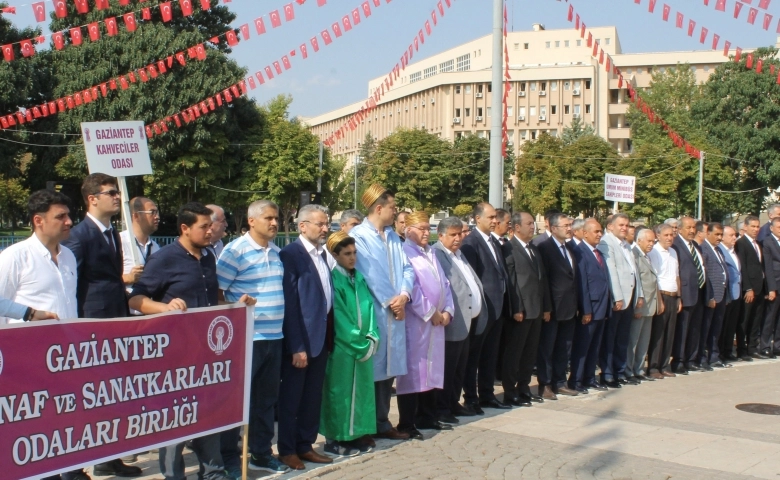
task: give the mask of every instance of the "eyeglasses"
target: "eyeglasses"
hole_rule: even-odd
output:
[[[141,213],[150,215],[154,217],[159,217],[160,215],[159,211],[157,210],[151,210],[147,211],[137,211],[137,213]]]
[[[107,195],[111,197],[117,197],[121,196],[121,193],[117,190],[113,189],[107,191],[95,193],[94,196],[105,195]]]
[[[416,226],[410,226],[407,228],[413,228],[422,232],[430,233],[430,229],[428,228],[423,228]]]
[[[308,220],[304,220],[300,222],[303,223],[308,223],[313,225],[321,229],[324,227],[328,227],[330,225],[326,222],[313,222]]]

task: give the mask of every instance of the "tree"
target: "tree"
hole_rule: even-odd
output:
[[[451,161],[442,166],[449,170],[445,183],[445,187],[449,194],[444,205],[453,208],[460,204],[474,205],[487,199],[489,187],[490,151],[489,140],[472,135],[466,135],[455,139],[452,150]]]
[[[471,215],[474,209],[474,205],[464,204],[458,204],[453,210],[453,214],[459,218],[463,219]]]
[[[584,136],[591,136],[597,134],[591,125],[584,124],[582,120],[579,116],[575,116],[572,120],[569,126],[565,127],[562,132],[562,138],[564,146],[568,146],[576,142],[580,138]]]
[[[561,154],[563,158],[555,159],[553,163],[558,166],[562,183],[560,194],[560,207],[562,211],[577,214],[582,213],[587,217],[596,217],[603,216],[610,206],[604,200],[604,187],[603,183],[605,173],[619,173],[618,165],[620,157],[612,145],[601,137],[594,135],[584,135],[562,149]]]
[[[9,219],[13,233],[17,220],[23,218],[26,213],[27,198],[29,197],[29,190],[24,187],[18,178],[7,178],[0,173],[0,219]]]
[[[561,139],[544,133],[535,140],[525,142],[521,147],[521,154],[517,161],[517,186],[514,193],[514,210],[535,213],[541,213],[551,208],[560,208],[561,174],[556,161],[562,156],[563,144]]]

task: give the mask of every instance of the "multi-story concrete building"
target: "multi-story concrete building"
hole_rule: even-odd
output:
[[[631,153],[630,129],[625,117],[628,107],[627,90],[618,88],[618,79],[591,56],[592,50],[574,29],[547,30],[537,23],[531,31],[509,32],[507,39],[511,85],[508,101],[508,135],[513,148],[518,149],[523,142],[534,139],[544,131],[556,136],[577,117],[614,145],[619,153]],[[491,122],[491,58],[492,38],[488,35],[408,65],[375,108],[358,126],[336,142],[332,150],[335,155],[344,155],[352,160],[359,152],[361,143],[368,132],[380,141],[398,128],[423,128],[443,138],[452,139],[467,134],[489,137]],[[653,71],[676,67],[681,63],[688,63],[699,82],[704,82],[717,65],[727,61],[721,51],[689,51],[625,54],[621,50],[617,29],[613,27],[597,27],[589,29],[623,73],[624,77],[636,87],[648,87]],[[313,133],[323,139],[328,137],[365,104],[364,100],[305,120]],[[384,80],[385,76],[368,81],[367,98]]]

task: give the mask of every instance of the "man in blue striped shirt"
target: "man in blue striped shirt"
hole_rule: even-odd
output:
[[[282,351],[282,326],[284,315],[284,298],[282,286],[283,268],[279,255],[279,249],[273,242],[278,230],[278,205],[266,199],[252,202],[248,209],[249,232],[224,247],[217,263],[217,274],[221,293],[227,302],[235,302],[245,293],[257,300],[255,311],[249,429],[249,468],[274,473],[284,473],[290,469],[273,455],[271,442],[274,436],[274,406],[277,401],[279,388]],[[238,449],[239,428],[222,433],[222,456],[228,471],[239,479],[241,474],[240,453]]]

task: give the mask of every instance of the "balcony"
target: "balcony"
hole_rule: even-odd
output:
[[[625,115],[628,111],[629,103],[610,103],[608,106],[608,113],[611,115],[615,114],[620,115]]]
[[[608,128],[608,139],[630,139],[630,134],[631,130],[627,127],[620,128]]]

